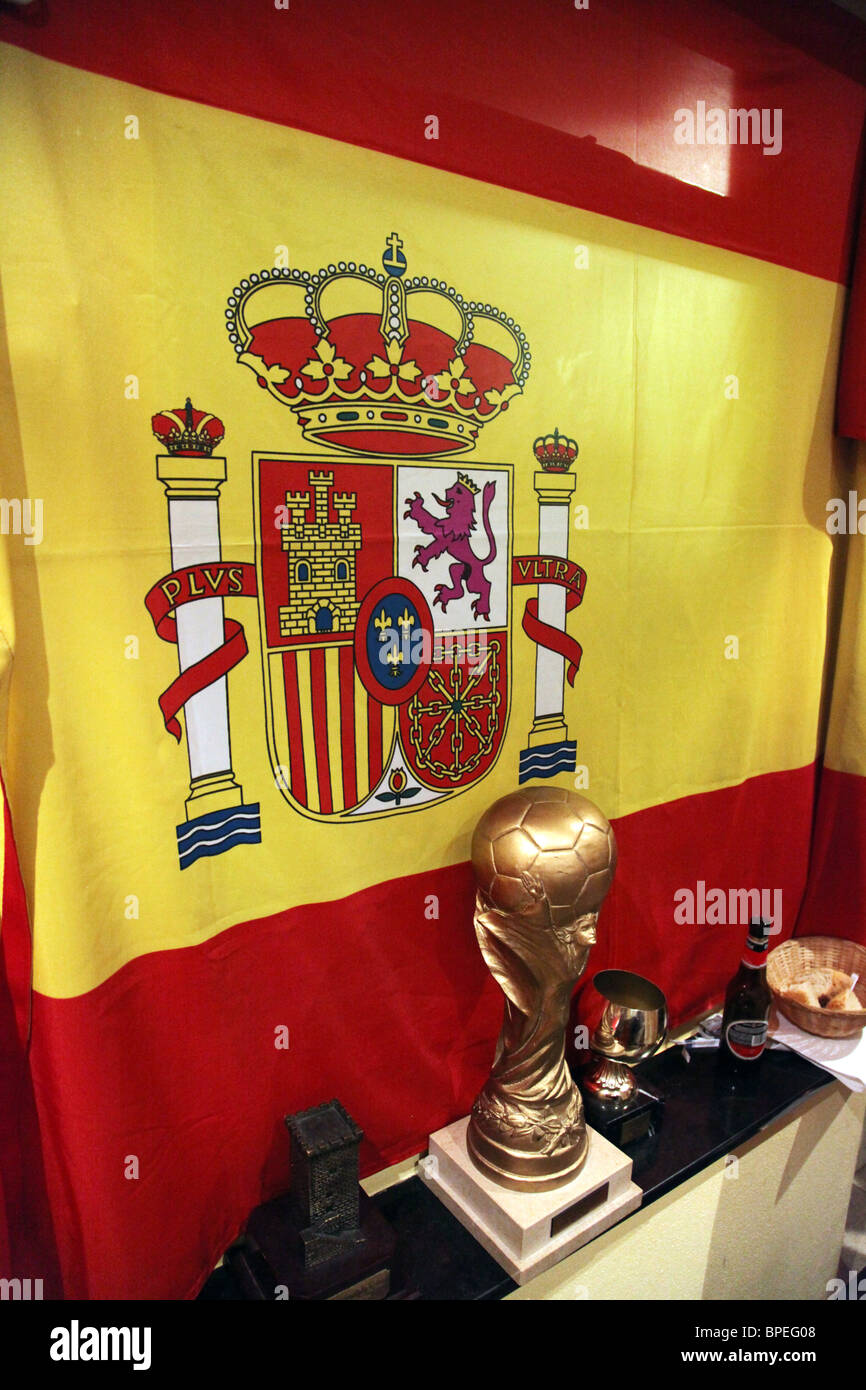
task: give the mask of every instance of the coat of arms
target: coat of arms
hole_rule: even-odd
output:
[[[248,651],[242,626],[224,615],[226,597],[258,597],[267,745],[275,784],[294,811],[319,819],[348,821],[415,810],[461,793],[489,773],[499,755],[509,715],[512,584],[521,583],[512,554],[513,465],[466,462],[482,429],[522,392],[531,360],[523,331],[501,310],[469,300],[436,279],[407,276],[402,244],[395,234],[388,239],[381,270],[344,262],[313,273],[285,267],[252,274],[228,298],[228,333],[238,360],[277,401],[290,407],[314,452],[258,451],[252,458],[256,564],[222,560],[218,498],[227,463],[213,454],[224,433],[221,421],[187,405],[154,417],[154,432],[166,448],[156,467],[168,497],[172,568],[146,598],[159,635],[178,646],[180,674],[159,700],[167,728],[180,739],[178,713],[183,707],[190,767],[186,820],[177,830],[180,866],[261,837],[260,805],[245,798],[232,769],[227,676]],[[575,761],[563,724],[530,759],[531,775],[550,775]],[[553,630],[535,614],[534,641]],[[571,639],[554,632],[555,650]]]

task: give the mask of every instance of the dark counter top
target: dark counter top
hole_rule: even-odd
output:
[[[663,1098],[662,1120],[656,1133],[623,1149],[633,1160],[633,1180],[644,1190],[643,1208],[734,1149],[751,1139],[810,1094],[834,1083],[832,1075],[788,1050],[773,1047],[766,1052],[757,1070],[734,1080],[719,1067],[719,1056],[715,1048],[689,1053],[675,1045],[635,1069],[638,1082]]]
[[[662,1118],[656,1132],[623,1148],[633,1161],[633,1179],[644,1191],[641,1210],[759,1133],[809,1096],[833,1084],[830,1074],[785,1049],[769,1049],[755,1073],[733,1080],[720,1069],[716,1050],[692,1052],[688,1061],[682,1047],[674,1046],[634,1070],[639,1084],[664,1099]],[[399,1237],[405,1282],[424,1300],[472,1301],[501,1299],[517,1286],[417,1177],[413,1176],[377,1194],[373,1200]],[[240,1296],[227,1270],[217,1270],[199,1297],[206,1299],[234,1299]]]

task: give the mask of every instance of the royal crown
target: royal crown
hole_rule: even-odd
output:
[[[540,437],[534,441],[533,451],[543,471],[567,472],[579,453],[576,441],[563,435],[555,428],[552,434]]]
[[[305,438],[330,446],[383,455],[418,456],[467,452],[473,448],[481,428],[508,408],[509,401],[521,392],[529,372],[530,356],[525,336],[513,319],[488,304],[469,302],[439,279],[405,278],[406,260],[395,232],[387,240],[382,274],[367,265],[341,262],[312,273],[287,267],[261,271],[240,282],[227,303],[228,334],[240,362],[254,371],[259,385],[295,412]]]
[[[224,437],[224,425],[218,418],[194,408],[188,396],[184,408],[164,411],[152,417],[152,431],[169,454],[189,456],[209,456]]]
[[[479,493],[479,486],[467,475],[458,471],[457,482],[473,494]]]

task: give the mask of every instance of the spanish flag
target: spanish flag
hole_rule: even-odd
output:
[[[4,784],[0,1266],[67,1298],[192,1298],[256,1204],[286,1187],[282,1116],[336,1095],[363,1128],[366,1173],[423,1149],[428,1133],[465,1114],[489,1069],[502,1003],[474,943],[469,838],[485,807],[515,786],[542,781],[586,791],[615,824],[620,863],[590,966],[637,969],[664,988],[675,1023],[716,1004],[739,956],[743,925],[700,904],[772,902],[778,940],[801,928],[863,938],[863,531],[828,527],[828,504],[864,486],[832,427],[865,88],[847,70],[855,38],[810,56],[783,26],[771,33],[720,0],[586,5],[276,3],[35,4],[1,16],[2,519],[0,583],[0,762]],[[575,1009],[592,1009],[587,978]]]

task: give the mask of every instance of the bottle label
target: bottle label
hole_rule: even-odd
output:
[[[768,955],[768,949],[765,944],[761,950],[749,946],[742,958],[741,963],[750,969],[759,969],[766,966]]]
[[[753,1060],[758,1058],[764,1050],[767,1038],[769,1025],[767,1020],[734,1020],[727,1027],[725,1037],[731,1053],[738,1058],[745,1060]]]

